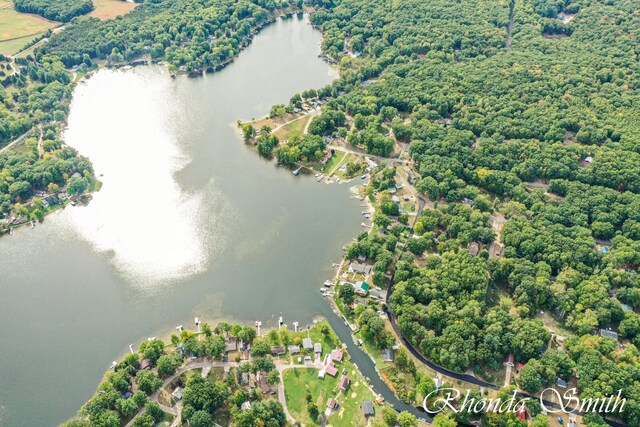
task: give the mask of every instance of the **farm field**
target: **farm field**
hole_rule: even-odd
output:
[[[51,21],[34,14],[28,14],[17,12],[13,7],[12,0],[0,0],[0,21],[3,25],[0,25],[0,53],[9,55],[14,54],[36,37],[49,29],[60,25],[56,21]]]
[[[125,14],[134,9],[138,4],[121,0],[120,0],[93,0],[95,9],[88,15],[102,20],[114,18]]]

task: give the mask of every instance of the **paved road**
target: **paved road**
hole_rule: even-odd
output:
[[[379,162],[382,162],[386,164],[406,164],[410,163],[407,160],[394,158],[387,158],[374,155],[365,152],[364,150],[347,148],[343,146],[337,145],[328,145],[326,148],[331,149],[339,150],[347,153],[356,155],[358,156],[363,155],[368,157]]]
[[[181,375],[190,370],[199,369],[203,369],[203,375],[205,370],[218,367],[238,367],[240,363],[232,362],[210,361],[205,361],[201,362],[191,362],[177,370],[175,374],[165,379],[159,390],[152,394],[148,400],[158,402],[158,397],[161,391]],[[311,364],[300,365],[288,364],[277,364],[276,368],[280,374],[280,381],[278,387],[278,398],[282,405],[288,420],[294,424],[298,421],[291,416],[287,408],[284,387],[283,374],[285,370],[294,368],[305,369],[322,369],[322,364],[319,360]],[[170,407],[160,404],[162,410],[173,415],[179,420],[180,410],[173,407]],[[141,415],[147,410],[143,407],[124,427],[131,427],[136,417]]]
[[[240,365],[235,362],[206,361],[202,362],[193,362],[189,361],[186,365],[178,369],[175,374],[165,379],[161,387],[154,393],[150,396],[148,400],[158,402],[158,397],[161,391],[177,378],[185,372],[190,370],[202,368],[225,367],[223,366],[236,367]],[[136,414],[126,425],[125,427],[131,427],[135,419],[146,411],[146,408],[142,408]],[[166,411],[176,415],[177,415],[178,410]]]
[[[318,362],[314,362],[313,364],[297,365],[292,364],[282,365],[276,365],[276,369],[277,369],[280,375],[280,381],[278,387],[278,398],[282,405],[286,416],[287,420],[294,424],[298,422],[290,413],[287,406],[285,393],[284,386],[284,371],[297,368],[302,369],[322,369],[322,364]]]
[[[500,387],[492,383],[487,382],[465,373],[460,373],[454,372],[433,363],[416,350],[412,344],[402,335],[398,326],[397,321],[389,309],[389,299],[393,290],[395,275],[395,269],[390,280],[389,287],[385,302],[387,314],[393,329],[397,337],[411,354],[422,363],[434,371],[440,374],[481,387],[498,391]],[[559,404],[545,400],[541,400],[547,408],[562,409]],[[533,400],[540,400],[536,397],[525,393],[517,393],[518,398],[529,398]],[[425,200],[419,198],[419,207],[416,222],[419,217],[425,204]],[[624,427],[624,424],[609,420],[604,420],[610,425],[616,427]],[[413,225],[410,233],[409,238],[413,237],[414,231]],[[577,411],[573,414],[584,416],[585,413]],[[500,222],[504,218],[495,217],[496,222]],[[405,245],[400,256],[406,252],[406,245]]]

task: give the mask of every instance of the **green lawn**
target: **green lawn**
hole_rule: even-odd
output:
[[[318,379],[318,369],[312,369],[302,368],[300,369],[294,368],[284,371],[285,396],[288,410],[296,420],[308,424],[316,420],[311,420],[307,411],[307,402],[306,397],[309,393],[312,397],[312,401],[317,405],[320,412],[324,411],[328,398],[336,394],[332,391],[337,388],[338,378],[334,378],[327,376],[323,379]]]
[[[283,126],[274,133],[278,137],[280,141],[282,141],[293,138],[295,136],[301,136],[308,121],[310,116],[306,115],[302,116],[293,122]]]
[[[325,171],[328,173],[342,161],[346,155],[346,153],[342,151],[336,151],[334,155],[329,159],[325,166]]]
[[[0,40],[0,53],[7,54],[14,54],[38,35],[44,32],[48,29],[59,25],[57,22],[51,21],[36,15],[17,12],[14,8],[11,0],[0,0]]]
[[[317,378],[318,371],[314,369],[289,369],[284,372],[285,396],[289,412],[299,421],[308,425],[317,425],[310,418],[307,409],[306,395],[311,394],[311,401],[317,405],[321,414],[325,412],[327,400],[331,397],[337,400],[340,406],[328,417],[328,424],[335,427],[366,426],[367,422],[362,412],[361,405],[363,400],[375,400],[374,396],[353,364],[345,362],[337,366],[341,369],[344,365],[349,370],[348,374],[352,381],[350,388],[345,393],[339,392],[337,386],[341,373],[336,379],[326,375],[324,379]],[[381,407],[376,405],[376,418],[381,418]]]
[[[364,400],[375,400],[375,396],[368,387],[362,375],[349,360],[348,353],[345,353],[345,360],[341,363],[336,363],[339,373],[336,378],[326,375],[324,379],[319,379],[317,369],[297,368],[289,369],[284,372],[285,395],[288,408],[294,418],[306,424],[312,424],[307,409],[306,395],[311,394],[311,401],[317,405],[320,413],[325,413],[327,400],[331,397],[337,400],[340,405],[337,411],[333,412],[327,421],[329,425],[337,427],[366,426],[367,422],[362,414],[361,405]],[[342,345],[327,321],[322,321],[308,332],[308,336],[315,342],[321,342],[325,353]],[[346,394],[338,393],[337,385],[343,368],[347,368],[347,374],[351,380],[351,385]],[[307,331],[289,334],[291,338],[298,337],[303,338],[307,337]],[[327,325],[328,333],[322,335],[320,325]],[[376,417],[381,416],[381,407],[376,405]]]
[[[329,352],[335,348],[341,346],[340,342],[327,321],[321,321],[314,327],[312,327],[309,331],[293,332],[288,333],[292,341],[295,337],[299,337],[301,341],[303,338],[310,337],[314,343],[320,342],[322,345],[324,353]],[[320,331],[321,325],[325,325],[328,329],[328,333],[324,334]]]

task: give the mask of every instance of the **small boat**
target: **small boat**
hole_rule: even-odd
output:
[[[293,171],[293,174],[296,176],[298,176],[302,167],[299,167],[299,168]]]
[[[328,280],[327,279],[324,283],[324,286],[327,287],[331,287],[333,284],[334,283]]]
[[[317,178],[321,175],[317,173],[318,174],[315,174],[316,179]]]
[[[36,223],[35,221],[31,221],[31,229],[34,229],[36,227]]]

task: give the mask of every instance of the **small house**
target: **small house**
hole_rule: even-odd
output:
[[[338,405],[337,401],[333,398],[329,398],[327,401],[327,408],[331,410],[332,410],[336,409]]]
[[[248,401],[242,402],[241,409],[243,412],[251,409],[251,403]]]
[[[365,417],[374,416],[374,409],[373,402],[369,400],[365,400],[362,404],[362,407]]]
[[[316,343],[313,345],[314,353],[319,354],[323,353],[322,352],[322,347],[320,343]]]
[[[568,386],[568,385],[567,381],[566,381],[561,378],[557,378],[556,381],[556,385],[559,387],[563,388],[567,388]]]
[[[171,396],[178,400],[181,400],[183,396],[183,390],[182,388],[178,386],[172,393]]]
[[[361,295],[365,295],[369,291],[370,287],[366,282],[360,281],[356,283],[354,288],[355,292]]]
[[[238,348],[236,340],[227,340],[225,344],[225,351],[228,352],[235,352],[237,349]]]
[[[340,380],[339,384],[339,388],[342,392],[346,392],[350,385],[350,378],[349,380],[348,376],[343,376]]]
[[[633,308],[630,305],[622,303],[620,305],[623,311],[629,313],[633,312]]]
[[[151,369],[151,361],[148,359],[142,359],[142,361],[140,363],[140,369],[143,370],[147,370]]]
[[[291,355],[300,353],[301,349],[300,350],[300,346],[296,345],[292,345],[288,347],[289,354],[291,354]]]
[[[271,349],[271,354],[275,356],[275,355],[279,356],[280,355],[284,355],[286,352],[286,348],[283,346],[272,346]]]
[[[313,349],[313,343],[311,339],[312,338],[304,338],[303,341],[303,348],[306,349]]]
[[[467,245],[467,249],[471,255],[476,256],[478,255],[480,247],[478,243],[476,242],[471,242]]]
[[[398,196],[394,195],[391,199],[393,203],[398,203],[396,204],[400,203],[400,198]]]
[[[617,333],[613,331],[605,329],[600,329],[599,332],[600,336],[611,338],[617,340],[619,339],[619,337]]]
[[[366,307],[367,306],[367,302],[365,298],[356,298],[354,301],[354,308],[358,305],[362,305]]]
[[[382,353],[382,358],[384,362],[393,362],[394,360],[394,354],[392,350],[390,349],[384,349]]]
[[[332,364],[325,368],[326,374],[327,374],[335,378],[338,372],[337,368]]]
[[[349,273],[357,273],[365,275],[369,275],[372,271],[372,267],[371,265],[363,264],[356,262],[352,262],[349,266],[349,270],[348,268]]]
[[[334,349],[331,353],[331,359],[336,362],[342,362],[343,358],[344,355],[342,351],[338,349]]]

